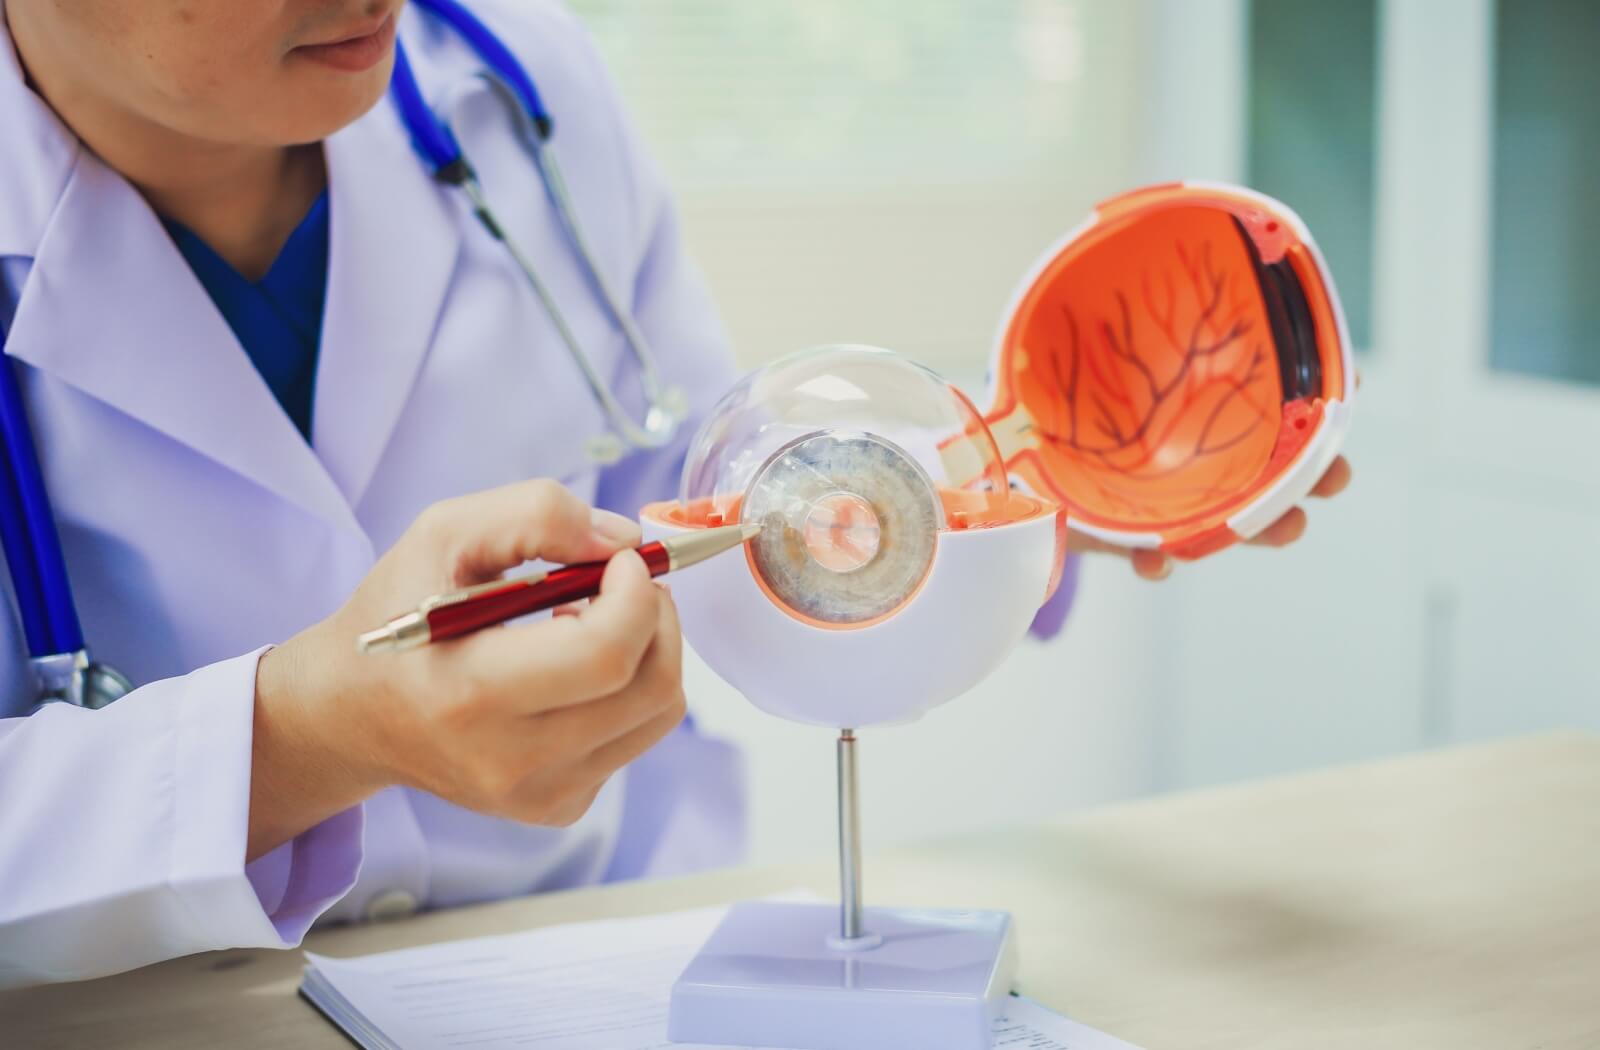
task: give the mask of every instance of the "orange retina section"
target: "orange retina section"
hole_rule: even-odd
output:
[[[1052,259],[1019,304],[1002,347],[995,419],[1016,416],[1027,432],[1001,444],[1012,454],[1011,468],[1032,486],[1067,502],[1076,517],[1113,528],[1148,528],[1186,522],[1251,494],[1279,436],[1282,394],[1271,329],[1244,231],[1229,209],[1189,201],[1138,209],[1130,200]]]

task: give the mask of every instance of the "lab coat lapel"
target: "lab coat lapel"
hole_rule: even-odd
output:
[[[354,526],[354,517],[336,487],[280,407],[148,205],[129,184],[86,150],[81,150],[41,241],[16,312],[6,351],[212,459],[326,520]]]
[[[358,505],[391,437],[434,336],[460,253],[463,209],[427,173],[413,150],[391,103],[387,99],[364,118],[327,141],[332,229],[329,284],[322,338],[313,431],[319,455],[352,507]]]

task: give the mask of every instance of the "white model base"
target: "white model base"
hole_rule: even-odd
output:
[[[864,929],[882,940],[870,947],[847,947],[838,942],[839,909],[831,904],[748,902],[735,905],[673,986],[668,1035],[675,1042],[816,1050],[882,1050],[887,1046],[923,1050],[990,1050],[994,1021],[1003,1016],[1015,965],[1010,915],[1006,912],[869,908],[864,911]]]

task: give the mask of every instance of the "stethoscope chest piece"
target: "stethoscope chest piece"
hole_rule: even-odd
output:
[[[102,708],[130,693],[134,687],[130,679],[109,665],[90,661],[85,650],[34,658],[31,662],[39,680],[39,699],[41,703],[63,702],[93,710]]]
[[[124,675],[113,667],[99,663],[91,663],[85,670],[81,680],[81,706],[91,709],[99,709],[121,698],[134,689],[133,683]]]

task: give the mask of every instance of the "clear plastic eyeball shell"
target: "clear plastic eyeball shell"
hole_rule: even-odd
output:
[[[941,504],[931,479],[909,455],[879,437],[831,430],[799,439],[772,456],[752,481],[742,507],[741,520],[764,526],[750,547],[750,563],[770,595],[799,615],[827,624],[862,624],[888,615],[915,593],[933,564],[937,534],[943,523]]]
[[[1008,487],[1005,465],[981,415],[964,393],[931,370],[888,350],[843,344],[795,353],[748,374],[713,408],[692,443],[682,476],[679,501],[698,517],[719,513],[724,521],[737,520],[738,506],[754,475],[776,451],[802,437],[824,430],[874,435],[892,444],[920,465],[937,489],[963,491],[974,501],[1001,500]]]
[[[751,567],[774,602],[798,618],[822,626],[860,626],[890,614],[914,596],[931,566],[940,531],[999,519],[1009,495],[1004,463],[981,415],[962,392],[931,371],[890,351],[858,346],[837,346],[802,352],[746,375],[715,407],[694,440],[684,469],[680,500],[688,520],[703,526],[757,520],[767,527],[750,548]]]

